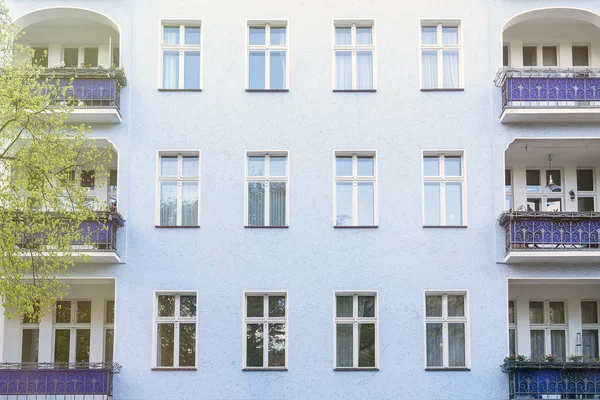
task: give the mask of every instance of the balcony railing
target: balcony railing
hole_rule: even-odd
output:
[[[504,212],[498,220],[500,225],[505,228],[506,240],[506,253],[516,250],[528,251],[575,250],[579,251],[592,250],[599,251],[600,237],[600,212],[547,212],[525,211]]]
[[[509,379],[509,399],[597,399],[600,394],[600,363],[594,362],[520,362],[514,361],[505,363],[502,367],[503,372],[508,373]]]
[[[90,399],[101,400],[111,400],[113,395],[113,374],[120,372],[121,366],[116,363],[0,363],[0,398],[21,399],[37,398],[42,395],[46,399],[72,398],[84,400]]]

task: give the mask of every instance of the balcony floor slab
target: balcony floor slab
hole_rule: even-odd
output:
[[[74,108],[67,119],[67,123],[80,124],[82,123],[87,124],[120,124],[122,121],[122,116],[117,108],[97,108],[90,106],[91,107]]]
[[[505,256],[504,261],[507,264],[579,264],[600,263],[600,249],[598,250],[569,250],[565,251],[549,250],[512,250]]]
[[[502,113],[500,119],[501,123],[507,124],[524,123],[600,123],[600,107],[582,108],[555,108],[506,108]]]

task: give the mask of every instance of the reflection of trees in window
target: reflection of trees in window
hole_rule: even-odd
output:
[[[281,323],[276,323],[274,324],[269,324],[269,343],[268,347],[269,355],[268,365],[271,367],[285,367],[285,324]]]
[[[173,366],[174,346],[174,324],[158,324],[158,341],[159,345],[158,351],[159,353],[157,366]]]
[[[197,296],[188,294],[163,294],[157,296],[156,333],[157,337],[156,342],[156,367],[194,367],[196,364],[196,328]]]
[[[247,324],[247,344],[246,365],[249,367],[263,367],[263,324]]]
[[[196,336],[196,324],[180,324],[179,356],[179,367],[186,367],[195,366]],[[195,309],[194,314],[195,316]]]

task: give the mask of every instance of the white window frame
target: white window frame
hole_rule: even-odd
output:
[[[115,331],[114,330],[114,320],[116,317],[116,303],[113,299],[109,299],[104,301],[104,316],[103,320],[104,324],[103,335],[103,353],[102,355],[104,362],[108,362],[106,359],[106,349],[107,345],[106,340],[106,333],[109,329],[113,331],[113,347],[112,351],[113,355],[113,363],[114,361],[114,349],[115,351],[114,340],[115,336],[114,335]],[[109,309],[109,302],[113,301],[113,321],[108,323],[107,319],[107,313]]]
[[[505,175],[507,171],[508,171],[510,179],[510,190],[506,190],[506,179],[504,179],[505,183],[504,182],[505,192],[505,198],[504,207],[505,211],[510,211],[510,210],[515,208],[514,201],[514,179],[513,172],[512,168],[505,167]],[[507,204],[507,199],[510,198],[511,203],[512,207],[509,208]]]
[[[23,330],[38,330],[38,363],[39,361],[39,340],[40,326],[41,316],[38,320],[38,322],[24,322],[24,318],[20,316],[20,331],[19,344],[20,342],[19,361],[24,362],[22,359],[23,347],[24,343],[23,342]]]
[[[537,66],[524,66],[524,60],[522,63],[524,68],[560,68],[560,48],[559,44],[550,43],[544,44],[530,44],[524,43],[522,48],[526,47],[536,47]],[[543,66],[543,47],[555,47],[556,49],[557,61],[556,59],[557,65],[553,66]],[[523,48],[520,53],[523,61]]]
[[[511,53],[511,47],[510,42],[507,42],[503,43],[501,60],[503,68],[510,68],[512,64],[511,63],[511,58],[512,60]],[[506,47],[508,51],[507,61],[507,65],[504,65],[504,56],[503,51],[504,53],[504,47]]]
[[[562,211],[565,211],[566,206],[565,199],[565,170],[561,167],[546,168],[534,167],[526,167],[524,172],[531,170],[540,171],[540,180],[541,192],[527,192],[527,175],[525,175],[525,185],[526,203],[528,199],[541,199],[541,211],[548,211],[547,202],[549,198],[560,198]],[[553,192],[546,187],[548,181],[546,176],[548,170],[556,170],[560,171],[561,179],[561,192]]]
[[[173,91],[202,91],[203,85],[204,55],[202,51],[204,36],[202,20],[196,19],[160,19],[159,40],[159,56],[158,87],[160,90]],[[179,51],[179,79],[177,88],[163,88],[163,51]],[[185,67],[184,63],[185,57],[185,51],[200,51],[200,68],[199,89],[184,89],[185,77]],[[180,37],[179,44],[163,44],[164,30],[164,26],[179,26],[180,32]],[[185,27],[200,27],[200,44],[185,44]]]
[[[265,151],[249,150],[245,152],[245,163],[244,172],[245,176],[244,183],[244,227],[271,227],[270,222],[270,193],[269,191],[270,183],[286,183],[286,201],[285,206],[286,210],[285,223],[284,227],[289,227],[289,221],[290,177],[290,162],[289,151],[285,150],[271,150]],[[249,226],[248,221],[249,217],[248,212],[248,184],[252,182],[262,182],[265,186],[265,214],[264,225],[258,226]],[[248,165],[249,157],[265,157],[265,176],[250,176],[248,173]],[[286,157],[286,176],[270,176],[270,156],[277,157]],[[274,226],[279,228],[280,226]]]
[[[65,49],[69,49],[76,48],[78,51],[78,64],[76,68],[81,68],[85,61],[85,49],[87,48],[89,49],[94,48],[98,50],[98,56],[97,65],[92,65],[91,68],[96,68],[100,65],[100,50],[99,45],[71,45],[65,44],[67,45],[62,45],[61,50],[61,64],[65,65],[64,64]],[[106,69],[111,66],[107,66]],[[50,50],[47,48],[48,52]],[[89,67],[84,67],[87,68]]]
[[[289,323],[288,319],[289,313],[289,296],[287,291],[281,290],[270,290],[260,291],[253,290],[249,291],[243,291],[243,300],[242,337],[242,370],[288,370],[289,344]],[[269,351],[268,344],[269,337],[268,332],[268,325],[272,323],[277,324],[285,324],[285,367],[276,366],[272,367],[268,366]],[[263,323],[263,367],[247,367],[247,324],[258,324]],[[262,296],[264,301],[263,306],[264,317],[247,317],[247,296]],[[269,307],[268,301],[270,296],[285,296],[285,317],[268,317]]]
[[[587,69],[592,68],[592,47],[590,43],[578,43],[576,42],[571,44],[571,62],[572,68],[577,69]],[[586,66],[573,66],[573,47],[587,47],[588,51],[588,65]]]
[[[334,371],[354,370],[379,370],[379,313],[378,309],[379,303],[379,294],[377,290],[336,290],[333,294],[333,367]],[[358,367],[359,356],[358,327],[360,323],[375,324],[375,367]],[[336,349],[337,341],[337,324],[347,324],[352,322],[353,328],[353,367],[337,367],[337,353]],[[358,296],[375,296],[375,317],[358,317]],[[353,317],[337,317],[337,296],[353,296]]]
[[[597,188],[596,179],[596,172],[594,167],[576,167],[576,175],[579,170],[592,170],[592,175],[593,191],[579,191],[577,187],[577,178],[575,182],[576,184],[575,190],[576,194],[577,208],[578,206],[578,202],[579,198],[592,198],[594,202],[594,212],[598,209],[596,192]]]
[[[362,225],[358,225],[358,183],[363,182],[374,183],[374,225],[366,225],[369,227],[378,227],[378,157],[377,150],[334,150],[333,155],[333,226],[338,228],[343,227],[362,227]],[[353,215],[351,225],[337,225],[337,182],[349,182],[353,183],[352,209]],[[374,176],[358,176],[358,157],[373,157],[374,171]],[[338,156],[341,157],[352,157],[352,176],[337,176],[336,160]]]
[[[177,224],[168,227],[200,227],[201,211],[201,154],[199,150],[182,149],[180,150],[158,150],[157,155],[156,170],[155,225],[158,227],[163,227],[160,223],[160,213],[161,185],[162,182],[173,182],[177,183]],[[198,218],[197,225],[182,225],[182,204],[183,182],[194,182],[198,184]],[[161,176],[161,156],[173,157],[178,156],[178,171],[177,176]],[[198,175],[193,177],[183,177],[182,158],[187,156],[194,157],[198,157]]]
[[[164,370],[196,370],[198,365],[198,292],[194,290],[154,290],[153,295],[152,340],[152,369]],[[173,366],[157,366],[157,357],[158,323],[174,323],[174,337]],[[191,324],[193,323],[196,327],[195,355],[194,366],[179,366],[179,327],[180,323]],[[175,296],[175,311],[173,317],[158,317],[158,296]],[[192,317],[183,317],[179,316],[180,312],[180,296],[196,296],[196,316]]]
[[[80,298],[76,299],[66,299],[58,300],[54,304],[52,312],[52,350],[51,348],[53,362],[54,362],[55,356],[56,330],[70,330],[69,359],[69,363],[75,363],[76,361],[77,330],[90,330],[90,356],[91,358],[92,336],[93,308],[93,302],[91,298]],[[56,323],[56,306],[58,301],[65,302],[71,302],[71,317],[69,323]],[[90,314],[90,323],[78,323],[76,319],[77,317],[77,303],[81,301],[88,301],[91,303]]]
[[[570,355],[569,326],[569,313],[567,300],[563,299],[552,299],[548,300],[536,299],[529,299],[527,304],[529,311],[531,302],[542,302],[544,309],[544,323],[533,323],[529,320],[529,333],[533,330],[544,331],[544,345],[545,349],[544,357],[547,355],[552,353],[551,336],[552,331],[565,331],[565,355],[568,359]],[[564,324],[552,323],[550,321],[550,310],[549,303],[552,302],[560,302],[564,304],[565,322]],[[530,347],[530,356],[532,356],[531,351],[531,335],[529,335]]]
[[[584,323],[582,318],[582,321],[581,319],[582,327],[582,346],[581,355],[583,356],[584,351],[583,346],[583,331],[586,330],[596,330],[598,333],[598,337],[599,343],[600,341],[600,315],[598,315],[600,312],[600,302],[596,299],[582,299],[580,302],[580,308],[582,302],[595,302],[597,306],[597,323]],[[599,348],[600,351],[600,342],[599,344],[598,342]]]
[[[518,332],[517,328],[518,324],[517,305],[517,301],[514,299],[509,299],[508,306],[508,310],[510,310],[510,302],[514,303],[513,304],[514,312],[513,311],[514,318],[514,322],[511,322],[509,318],[508,321],[508,331],[509,335],[508,346],[509,344],[508,351],[508,355],[510,356],[511,355],[510,348],[510,331],[514,329],[515,335],[515,350],[514,355],[516,356],[518,353]]]
[[[422,183],[421,187],[422,193],[422,223],[424,227],[434,227],[443,226],[460,228],[467,226],[467,183],[466,150],[424,150],[421,157],[422,177]],[[461,195],[462,203],[462,221],[461,225],[448,225],[445,223],[446,219],[446,210],[445,182],[462,182],[462,191]],[[425,225],[425,191],[424,187],[426,182],[437,182],[441,183],[440,188],[440,225]],[[461,176],[445,176],[445,167],[444,156],[453,157],[461,157]],[[440,176],[425,176],[424,165],[424,157],[440,157]]]
[[[332,41],[333,45],[332,58],[332,88],[334,92],[357,91],[361,91],[372,92],[377,90],[377,73],[376,40],[376,34],[375,19],[333,19]],[[352,85],[351,89],[340,89],[336,88],[336,51],[350,51],[352,55]],[[356,55],[357,51],[371,51],[373,63],[372,89],[357,89],[357,59]],[[372,28],[372,41],[371,45],[356,45],[356,27],[361,28]],[[335,38],[335,30],[339,27],[351,28],[351,45],[337,45]]]
[[[246,36],[245,45],[246,49],[245,60],[245,87],[247,91],[288,91],[290,86],[290,54],[289,45],[290,41],[289,34],[289,24],[287,19],[276,19],[272,20],[246,20]],[[265,88],[261,89],[250,89],[249,64],[249,55],[251,51],[265,51]],[[270,89],[270,51],[282,52],[286,52],[286,72],[285,87],[282,89]],[[270,45],[270,27],[279,28],[286,28],[286,45]],[[252,45],[249,43],[250,37],[250,28],[265,28],[265,45]]]
[[[463,23],[462,19],[444,19],[440,20],[428,19],[421,19],[419,26],[419,66],[420,86],[421,90],[460,90],[464,89],[464,65],[463,42]],[[443,75],[444,75],[443,58],[443,50],[457,50],[459,55],[459,85],[455,88],[444,88]],[[425,88],[423,84],[422,57],[423,50],[437,50],[437,76],[438,88]],[[444,45],[442,39],[442,27],[458,27],[458,44],[448,44]],[[422,43],[422,27],[437,27],[437,43],[434,45]]]
[[[470,345],[470,337],[469,294],[468,290],[464,289],[459,289],[441,290],[433,289],[424,291],[423,304],[423,310],[424,322],[423,326],[424,332],[424,366],[425,370],[467,370],[471,368]],[[449,342],[448,323],[465,323],[465,367],[449,366]],[[443,341],[443,366],[439,367],[427,365],[427,323],[442,323]],[[464,296],[464,317],[448,317],[448,303],[447,296],[449,295],[453,296],[460,295]],[[426,312],[427,296],[442,296],[442,317],[427,317]]]

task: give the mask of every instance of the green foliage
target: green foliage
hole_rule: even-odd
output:
[[[69,286],[59,281],[73,264],[74,242],[85,246],[88,240],[78,226],[84,221],[97,219],[97,215],[93,210],[99,207],[89,200],[87,190],[74,177],[81,170],[95,170],[96,183],[106,182],[106,167],[110,161],[110,153],[107,148],[98,147],[89,136],[89,126],[68,126],[66,120],[72,109],[66,95],[71,88],[71,82],[60,81],[53,76],[49,76],[34,58],[33,49],[15,43],[19,30],[11,21],[8,10],[0,0],[0,117],[0,297],[7,317],[20,316],[35,320],[48,311],[57,300],[62,298]]]

